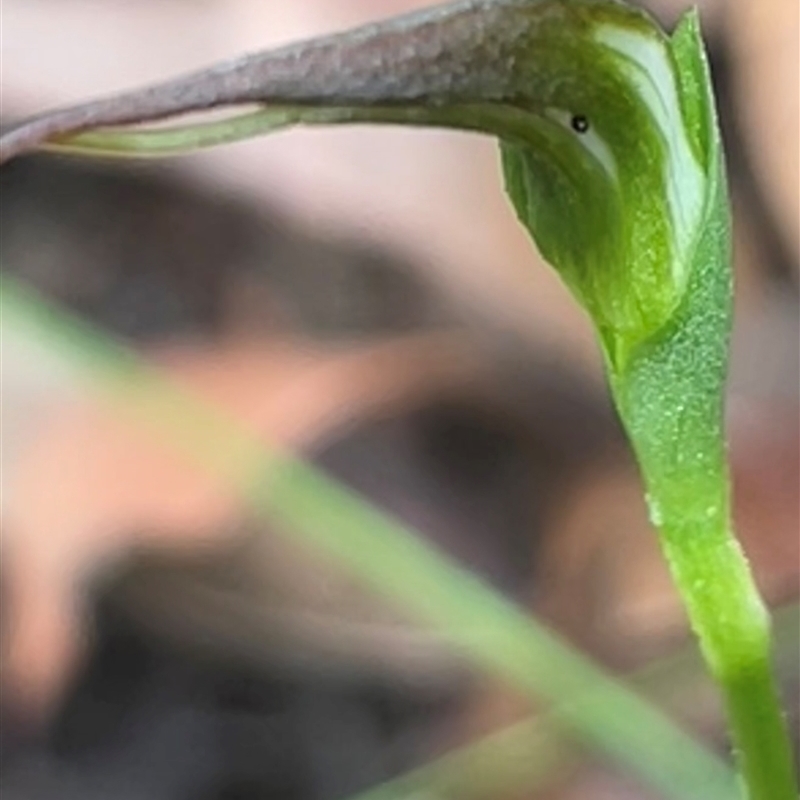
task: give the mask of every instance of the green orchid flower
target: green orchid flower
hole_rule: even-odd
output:
[[[499,139],[506,186],[520,220],[594,322],[604,356],[611,391],[641,468],[651,516],[709,666],[724,691],[740,772],[753,800],[795,800],[792,761],[770,668],[768,618],[730,524],[730,499],[723,430],[724,390],[731,311],[730,222],[722,153],[709,74],[695,12],[688,13],[669,37],[647,13],[612,0],[479,0],[449,5],[350,32],[247,57],[143,90],[40,116],[8,132],[0,140],[0,161],[36,147],[128,155],[165,154],[235,140],[289,125],[376,122],[457,128],[493,134]],[[262,109],[221,121],[166,129],[112,129],[211,108],[253,105]]]
[[[31,145],[134,154],[177,151],[298,123],[379,122],[442,126],[494,133],[501,141],[508,190],[522,220],[533,235],[544,257],[556,268],[594,319],[613,364],[623,364],[628,349],[670,318],[683,295],[691,272],[688,266],[703,221],[719,158],[712,102],[695,15],[686,17],[671,40],[644,12],[605,0],[485,0],[451,5],[360,30],[237,60],[166,84],[42,116],[5,135],[0,144],[0,161]],[[175,116],[192,110],[261,103],[267,110],[224,122],[167,131],[96,132],[75,136],[78,131]]]

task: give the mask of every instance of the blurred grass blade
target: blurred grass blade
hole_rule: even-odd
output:
[[[559,718],[583,740],[604,752],[666,797],[675,800],[729,800],[737,795],[731,771],[660,712],[602,671],[529,616],[400,525],[312,467],[277,451],[266,451],[243,427],[161,376],[132,353],[86,325],[44,303],[6,276],[2,284],[2,323],[18,327],[67,358],[119,404],[124,411],[146,421],[159,435],[168,437],[212,473],[236,489],[254,512],[288,526],[301,543],[333,558],[342,567],[441,634],[481,668],[501,677],[534,698],[557,704]]]
[[[400,800],[404,798],[424,798],[428,800],[484,800],[524,790],[528,792],[541,788],[562,774],[575,760],[575,754],[565,747],[549,715],[516,724],[484,738],[476,743],[459,748],[426,765],[349,798],[349,800]]]
[[[510,726],[449,752],[433,761],[349,798],[349,800],[398,800],[409,797],[424,797],[431,800],[446,800],[450,798],[484,800],[505,793],[538,791],[549,785],[575,762],[571,744],[563,739],[564,727],[556,709]],[[669,707],[693,704],[704,691],[712,701],[719,699],[696,645],[692,643],[676,654],[657,660],[629,676],[630,685]],[[786,680],[796,681],[800,662],[800,606],[792,604],[775,610],[773,618],[779,676]]]

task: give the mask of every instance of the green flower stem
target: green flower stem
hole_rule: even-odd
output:
[[[730,528],[725,483],[721,480],[717,492],[704,493],[708,506],[694,514],[681,503],[672,508],[666,494],[651,488],[648,502],[656,511],[663,548],[673,576],[685,603],[692,626],[699,639],[705,658],[724,695],[736,757],[751,800],[797,800],[789,740],[771,668],[769,618],[742,552]],[[692,490],[691,482],[687,479],[687,489]]]
[[[722,209],[705,226],[695,250],[692,277],[683,302],[663,331],[636,347],[623,365],[606,360],[612,393],[642,470],[652,522],[658,528],[664,553],[706,660],[723,693],[740,774],[752,800],[797,800],[797,791],[789,740],[771,667],[769,617],[730,523],[730,493],[723,427],[723,403],[732,299],[728,226]],[[718,210],[726,207],[721,168],[716,174]]]
[[[668,522],[661,527],[662,543],[672,573],[686,604],[692,626],[698,636],[706,659],[723,692],[736,756],[741,774],[753,800],[796,800],[797,796],[787,733],[771,668],[769,619],[742,553],[725,519],[716,513],[711,519]],[[708,572],[715,576],[709,581]]]

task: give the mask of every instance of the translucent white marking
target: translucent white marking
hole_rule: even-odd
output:
[[[664,43],[645,33],[604,25],[597,28],[594,39],[625,57],[621,67],[647,108],[664,138],[668,152],[666,180],[669,206],[679,257],[675,266],[680,267],[685,260],[681,257],[691,245],[702,209],[705,186],[705,177],[691,150],[680,109],[677,89],[670,59]]]
[[[575,111],[567,111],[555,108],[548,108],[545,112],[546,116],[565,128],[597,160],[611,179],[616,183],[618,178],[617,164],[612,151],[606,143],[593,128],[591,119],[588,120],[589,127],[585,132],[579,133],[572,128],[572,119]]]

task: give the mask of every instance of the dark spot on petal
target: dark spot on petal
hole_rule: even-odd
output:
[[[574,115],[571,119],[571,128],[578,133],[584,133],[588,131],[589,127],[589,121],[585,116],[581,115]]]

